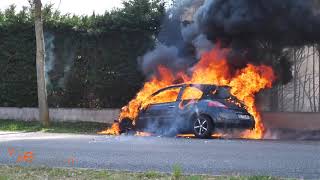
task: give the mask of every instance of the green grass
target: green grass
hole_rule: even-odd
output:
[[[174,179],[178,179],[181,178],[182,174],[182,169],[180,165],[176,164],[174,165],[173,166],[173,175]]]
[[[99,131],[103,130],[108,127],[108,124],[101,123],[85,122],[51,122],[50,127],[48,128],[43,127],[40,122],[33,121],[29,122],[10,120],[0,120],[0,131],[15,131],[32,132],[43,131],[41,132],[60,133],[67,133],[88,134],[95,134]]]
[[[22,180],[45,179],[55,179],[78,180],[84,180],[89,179],[96,180],[94,179],[121,180],[125,179],[128,180],[138,180],[142,179],[147,180],[173,180],[177,178],[175,174],[174,169],[172,174],[168,174],[160,173],[154,171],[150,171],[143,173],[135,173],[116,171],[99,170],[77,169],[48,168],[44,167],[39,168],[31,167],[5,166],[0,166],[0,180],[6,180],[8,179],[13,180],[18,179],[16,180],[24,179]],[[239,176],[199,176],[192,175],[194,176],[183,175],[181,173],[178,179],[185,180],[277,180],[281,178],[266,177],[260,176],[243,177]]]

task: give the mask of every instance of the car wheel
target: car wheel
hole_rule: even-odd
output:
[[[195,116],[193,120],[193,129],[194,135],[198,138],[210,138],[213,131],[213,125],[211,120],[208,116],[202,115],[198,115],[200,116]]]
[[[133,121],[129,119],[125,119],[121,120],[121,121],[119,125],[120,129],[120,133],[122,134],[123,133],[128,134],[133,132],[134,127],[132,123]]]

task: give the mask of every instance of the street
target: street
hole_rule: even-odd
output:
[[[320,142],[312,141],[275,141],[235,140],[213,139],[208,140],[175,138],[145,137],[120,136],[116,137],[109,136],[87,135],[55,134],[39,133],[0,133],[1,139],[1,155],[0,164],[35,166],[92,168],[131,171],[137,172],[151,170],[166,172],[171,172],[173,165],[177,164],[182,168],[184,173],[206,174],[217,175],[266,175],[312,179],[320,177]],[[32,152],[32,162],[22,158],[26,152]]]

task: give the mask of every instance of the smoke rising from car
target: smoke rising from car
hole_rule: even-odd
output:
[[[159,35],[158,39],[161,44],[156,46],[155,49],[147,53],[142,59],[142,68],[144,73],[148,75],[157,73],[156,65],[165,65],[175,71],[182,69],[186,71],[190,69],[198,60],[200,55],[212,47],[219,42],[222,47],[231,49],[228,59],[229,65],[235,70],[245,67],[248,63],[257,64],[264,64],[273,66],[276,71],[279,82],[285,83],[289,82],[292,77],[291,73],[290,63],[287,57],[280,58],[281,63],[274,63],[266,53],[271,53],[266,50],[266,46],[271,51],[275,49],[280,52],[287,48],[319,42],[320,38],[320,17],[314,9],[313,0],[257,0],[253,1],[249,0],[223,0],[189,1],[180,1],[178,8],[169,9],[167,17],[164,21],[163,28]],[[194,14],[191,20],[185,20],[183,18],[192,16],[192,12]],[[161,58],[158,57],[161,52]]]
[[[56,38],[54,34],[49,32],[45,32],[44,34],[45,50],[45,77],[46,81],[47,89],[50,93],[50,90],[54,87],[52,86],[57,86],[60,88],[65,88],[66,80],[66,79],[70,73],[71,69],[74,59],[74,47],[70,45],[73,42],[66,41],[63,45],[63,59],[59,59],[62,61],[57,61],[57,59],[61,58],[61,54],[56,54],[55,40]],[[57,84],[53,84],[53,82],[57,82]],[[58,65],[57,64],[63,64],[61,65],[56,66]]]
[[[182,69],[185,69],[184,59],[178,56],[179,51],[177,47],[173,46],[166,46],[162,44],[158,44],[155,49],[151,52],[146,53],[143,57],[143,61],[141,63],[142,68],[143,72],[147,75],[150,75],[157,71],[158,66],[160,65],[164,65],[169,68],[173,70],[178,71]]]
[[[50,33],[44,33],[45,45],[45,78],[47,86],[47,87],[51,85],[50,76],[49,78],[49,73],[53,70],[55,58],[54,47],[55,49],[54,41],[55,37]]]

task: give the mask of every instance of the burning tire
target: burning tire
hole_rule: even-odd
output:
[[[125,119],[121,120],[121,121],[119,125],[120,129],[120,133],[122,134],[123,133],[128,134],[133,132],[134,127],[132,123],[133,121],[129,119]]]
[[[202,115],[198,115],[200,116],[195,116],[193,119],[193,129],[194,135],[198,138],[202,138],[202,139],[206,138],[210,138],[214,128],[212,121],[208,116]]]

